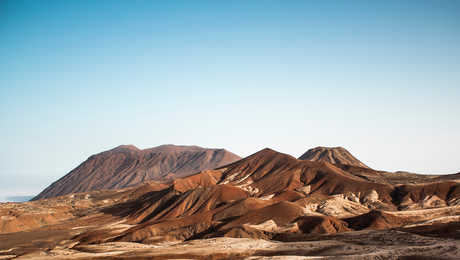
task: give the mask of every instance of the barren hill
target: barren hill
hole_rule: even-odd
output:
[[[335,164],[340,164],[345,165],[356,166],[364,168],[370,168],[356,158],[348,151],[342,147],[315,147],[317,148],[310,149],[298,158],[301,160],[307,160],[314,161],[327,162]]]
[[[460,181],[458,173],[443,177],[408,174],[389,173],[336,162],[303,160],[266,148],[238,161],[209,170],[202,171],[166,182],[149,182],[143,185],[117,190],[102,190],[72,194],[30,202],[0,204],[0,257],[23,256],[27,259],[115,259],[154,258],[162,259],[181,258],[208,259],[238,259],[246,257],[279,256],[349,256],[354,259],[393,259],[432,259],[440,254],[447,259],[459,259],[460,255]],[[164,146],[142,151],[132,146],[122,146],[113,150],[90,157],[89,161],[94,160],[88,167],[103,167],[107,160],[125,162],[107,169],[114,172],[128,173],[137,167],[147,167],[149,159],[164,153],[169,154],[202,150],[204,148]],[[163,176],[174,178],[176,172],[171,171]],[[148,158],[131,163],[130,158],[139,158]],[[220,248],[216,248],[216,241],[223,241]]]
[[[141,150],[132,145],[122,145],[113,149],[91,156],[76,168],[60,179],[48,187],[32,200],[54,197],[72,193],[108,189],[118,189],[138,185],[147,181],[169,181],[180,177],[184,177],[199,172],[203,170],[212,169],[228,164],[240,159],[240,157],[224,149],[209,149],[196,146],[186,146],[164,145],[148,149]]]
[[[224,184],[228,183],[235,185],[244,189],[256,196],[290,196],[286,193],[310,194],[322,194],[329,195],[350,192],[354,192],[360,196],[365,196],[365,191],[372,190],[377,190],[381,196],[386,201],[391,201],[390,194],[392,189],[389,185],[378,183],[374,183],[343,170],[328,162],[320,162],[299,160],[289,155],[285,154],[267,148],[236,162],[219,169],[223,171],[222,177],[218,184]]]

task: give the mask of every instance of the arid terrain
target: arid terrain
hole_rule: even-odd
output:
[[[209,149],[196,146],[187,146],[165,145],[142,150],[132,145],[122,145],[113,149],[91,156],[79,166],[51,185],[33,199],[35,200],[59,196],[79,192],[85,192],[97,190],[117,189],[135,186],[148,181],[169,181],[179,177],[184,177],[204,170],[213,169],[241,159],[240,157],[223,149]]]
[[[184,163],[159,172],[157,163],[149,164],[153,160],[168,161],[169,156],[153,159],[158,153],[123,146],[90,158],[76,169],[48,188],[33,201],[21,203],[0,203],[0,259],[460,259],[460,174],[442,175],[427,175],[402,172],[393,173],[371,169],[343,148],[318,147],[308,151],[298,159],[267,148],[240,160],[228,152],[204,151],[195,157],[188,153],[176,157]],[[140,172],[154,172],[158,178],[139,178]],[[136,185],[128,181],[119,187],[116,183],[130,178],[135,179]],[[114,181],[108,186],[93,184]],[[80,192],[81,182],[87,190]],[[224,158],[233,161],[223,165]],[[189,160],[197,164],[186,165]],[[60,185],[77,188],[60,188]],[[206,162],[202,167],[199,162]]]

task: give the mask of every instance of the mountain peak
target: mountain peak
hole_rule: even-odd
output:
[[[324,147],[321,146],[310,149],[298,158],[301,160],[318,161],[323,162],[327,162],[335,164],[342,164],[361,167],[366,168],[370,168],[360,161],[355,157],[347,150],[344,148],[339,146],[337,147]]]
[[[112,149],[113,150],[132,150],[139,151],[140,149],[135,146],[131,144],[127,144],[129,145],[120,145]]]
[[[258,153],[280,153],[270,148],[267,147],[257,152]]]
[[[204,170],[214,169],[234,162],[242,158],[232,153],[222,149],[212,149],[195,146],[185,146],[165,145],[142,150],[132,145],[121,145],[109,150],[91,156],[84,162],[60,179],[52,184],[39,194],[35,199],[54,197],[72,193],[100,190],[118,189],[138,185],[148,181],[154,181],[167,182],[180,177],[185,177]]]
[[[283,158],[296,159],[290,155],[279,152],[270,148],[265,148],[243,159],[248,159],[261,158],[265,160],[273,160],[274,157]]]

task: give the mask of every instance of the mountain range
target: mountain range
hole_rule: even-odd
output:
[[[374,170],[366,166],[345,149],[340,147],[329,148],[321,147],[311,149],[298,158],[266,148],[244,158],[232,157],[229,161],[223,162],[225,151],[191,147],[164,146],[143,150],[130,146],[123,146],[93,156],[62,179],[51,186],[69,186],[65,195],[40,198],[31,202],[0,205],[0,253],[37,259],[43,256],[50,258],[121,259],[151,258],[236,259],[250,258],[257,259],[269,256],[319,256],[350,259],[437,259],[459,259],[460,253],[460,174],[440,175],[428,175]],[[136,186],[131,182],[124,182],[125,188],[114,187],[121,181],[130,177],[116,179],[117,174],[138,176],[143,171],[161,168],[158,164],[163,165],[178,165],[155,175],[156,181],[141,179]],[[90,185],[100,180],[94,176],[108,176],[103,182],[115,180],[115,186],[92,186],[94,190],[80,192],[79,175]],[[196,162],[198,157],[200,162],[213,162],[216,166],[206,166],[204,170],[178,163],[182,157],[183,162]],[[171,163],[161,164],[168,160],[151,158],[170,158]]]

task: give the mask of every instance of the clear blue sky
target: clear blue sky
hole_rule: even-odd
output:
[[[460,171],[460,1],[38,1],[2,0],[0,4],[0,130],[2,148],[0,152],[0,191],[17,195],[37,192],[75,167],[91,155],[125,143],[145,148],[167,143],[221,147],[245,156],[266,147],[297,156],[313,146],[343,146],[373,168],[392,171],[403,170],[426,173],[452,173]]]

